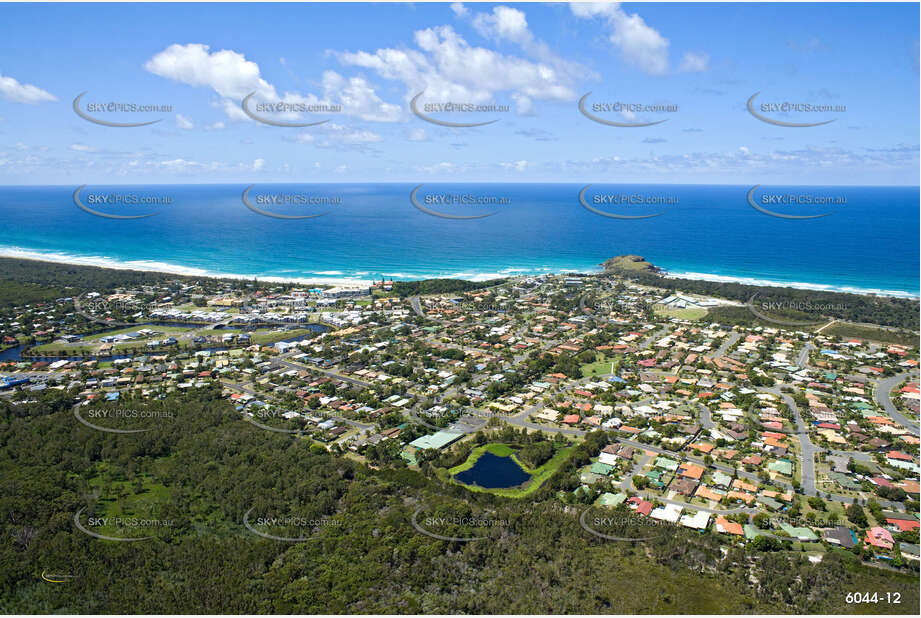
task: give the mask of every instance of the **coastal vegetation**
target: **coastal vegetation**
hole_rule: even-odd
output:
[[[22,405],[0,400],[0,534],[0,605],[4,612],[95,613],[413,613],[635,613],[695,611],[721,613],[854,613],[863,608],[846,603],[842,590],[900,591],[902,605],[876,606],[878,612],[900,611],[919,605],[916,577],[865,567],[849,552],[829,551],[818,565],[807,561],[806,553],[734,547],[724,557],[716,536],[670,527],[651,544],[610,543],[589,534],[579,526],[578,512],[551,499],[603,439],[590,436],[572,449],[552,478],[526,500],[514,500],[445,483],[399,464],[373,469],[298,439],[258,429],[242,420],[216,389],[202,388],[184,395],[174,394],[159,402],[174,414],[149,425],[150,432],[118,436],[88,428],[74,419],[66,393],[51,390]],[[488,533],[489,540],[465,542],[438,540],[415,531],[410,522],[417,509],[449,515],[488,512],[505,525]],[[170,523],[141,542],[123,543],[92,538],[75,528],[74,515],[84,508],[82,524],[89,528],[89,516],[133,515]],[[307,538],[301,542],[284,542],[256,536],[243,525],[245,513],[302,518],[321,524],[287,534]],[[542,454],[527,449],[545,438],[524,439],[515,431],[516,456],[523,463]],[[74,576],[63,584],[49,583],[40,577],[43,571]],[[151,404],[126,398],[118,405],[129,410]],[[503,433],[483,437],[485,446]]]
[[[824,318],[844,320],[857,323],[866,323],[917,331],[919,327],[919,301],[915,299],[864,295],[783,287],[758,286],[733,282],[719,282],[664,276],[660,270],[639,256],[617,256],[602,263],[606,274],[623,276],[638,283],[659,288],[667,293],[678,292],[714,296],[748,304],[757,294],[756,302],[759,307],[763,304],[777,308],[770,311],[770,317],[783,320],[800,321],[820,321]],[[717,307],[710,309],[708,320],[728,324],[751,325],[759,319],[745,307]],[[809,307],[806,312],[796,308]]]
[[[466,292],[502,285],[507,282],[508,278],[502,278],[479,282],[460,279],[430,279],[415,281],[397,281],[393,283],[393,293],[401,297],[428,294],[436,294]]]

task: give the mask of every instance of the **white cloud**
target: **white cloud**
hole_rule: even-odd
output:
[[[193,129],[195,125],[191,120],[184,116],[180,114],[176,114],[176,123],[178,127],[185,130],[189,130]]]
[[[192,86],[212,88],[222,99],[214,105],[222,108],[229,118],[236,120],[249,119],[240,106],[240,101],[251,93],[255,93],[255,98],[262,101],[312,105],[341,105],[344,113],[366,120],[389,122],[399,119],[402,107],[382,101],[368,82],[360,77],[345,78],[332,71],[323,73],[324,99],[312,94],[303,95],[290,92],[280,95],[274,86],[261,77],[260,67],[257,63],[246,59],[243,54],[230,50],[211,52],[209,46],[202,44],[173,44],[155,55],[143,65],[146,70],[159,76]],[[300,118],[300,114],[291,112],[273,114],[275,119],[292,120]]]
[[[588,19],[603,19],[609,27],[609,41],[616,47],[627,62],[650,74],[664,74],[668,68],[668,51],[669,41],[653,28],[647,25],[638,14],[629,14],[622,10],[619,3],[574,3],[569,5],[573,14],[578,17]]]
[[[522,103],[528,103],[532,100],[572,101],[577,95],[573,88],[574,73],[560,69],[547,62],[533,62],[523,58],[502,54],[486,48],[472,46],[449,26],[439,26],[414,32],[414,40],[419,49],[385,48],[374,51],[340,52],[337,57],[345,64],[373,70],[382,78],[401,82],[406,88],[406,100],[424,90],[426,101],[461,102],[480,104],[494,100],[496,94],[504,92],[517,96]]]
[[[265,160],[261,158],[258,158],[253,161],[253,166],[252,164],[253,171],[261,171],[263,168],[264,170]]]
[[[424,128],[414,128],[409,131],[407,137],[408,141],[419,142],[428,141],[429,138]]]
[[[708,70],[709,66],[709,56],[705,53],[686,52],[683,57],[679,70],[683,72],[702,72]]]
[[[209,46],[201,44],[174,44],[155,55],[143,65],[146,70],[156,75],[189,85],[210,87],[223,97],[238,100],[255,91],[263,98],[276,99],[276,93],[274,88],[260,77],[260,69],[256,63],[248,60],[241,54],[230,50],[222,50],[211,53]]]
[[[402,114],[401,106],[384,102],[376,93],[374,89],[364,78],[354,77],[347,79],[333,71],[324,71],[323,76],[323,85],[325,97],[329,100],[336,100],[342,105],[344,113],[358,117],[364,120],[386,122],[392,122],[398,120]]]
[[[460,2],[455,2],[450,5],[451,10],[459,17],[464,17],[469,14],[469,10]]]
[[[90,146],[78,143],[74,143],[69,146],[70,150],[78,152],[85,152],[89,153],[97,151],[95,148]]]
[[[565,60],[554,53],[546,43],[537,39],[529,29],[525,12],[518,9],[501,5],[493,8],[492,13],[478,13],[473,16],[471,21],[473,26],[481,36],[497,41],[508,41],[517,45],[527,54],[538,61],[551,67],[556,71],[564,75],[568,74],[573,78],[582,78],[593,79],[597,76],[578,63]]]
[[[345,147],[361,149],[373,143],[381,142],[383,138],[378,134],[372,131],[357,129],[334,123],[328,123],[313,128],[309,131],[302,132],[284,139],[301,144],[314,144],[320,148],[341,148]]]
[[[55,101],[58,99],[54,95],[34,85],[21,83],[14,78],[5,76],[0,73],[0,98],[16,103],[35,104],[48,101]]]
[[[521,160],[513,162],[501,162],[500,166],[506,169],[513,170],[519,172],[524,172],[529,165],[529,162],[525,160]]]
[[[415,166],[416,171],[430,174],[445,173],[445,172],[454,174],[462,171],[466,169],[452,162],[441,162],[433,165],[421,166]]]
[[[530,42],[533,37],[529,30],[525,13],[517,9],[505,6],[498,6],[493,8],[493,13],[478,13],[473,19],[473,24],[476,30],[483,36],[489,38],[506,39],[520,44]]]

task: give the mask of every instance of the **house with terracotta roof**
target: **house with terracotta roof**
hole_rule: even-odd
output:
[[[732,488],[735,489],[753,493],[757,492],[757,486],[753,485],[742,480],[737,478],[732,481]]]
[[[755,500],[755,496],[750,494],[733,490],[728,493],[727,496],[730,500],[741,500],[747,504],[751,504]]]
[[[677,474],[680,476],[696,480],[700,480],[705,470],[702,466],[690,463],[682,463],[677,470]]]
[[[642,498],[634,496],[627,500],[628,505],[639,514],[647,516],[651,513],[653,506],[651,502],[642,499]]]
[[[898,518],[887,518],[886,521],[892,528],[896,529],[900,532],[907,532],[921,528],[921,523],[917,520],[913,520]]]
[[[691,443],[688,448],[697,450],[704,454],[708,454],[715,448],[713,444],[705,443]]]
[[[715,502],[719,502],[723,498],[725,494],[716,491],[710,488],[705,485],[700,485],[696,491],[695,496],[706,500],[710,500]]]
[[[874,547],[887,550],[891,550],[894,545],[894,539],[889,531],[881,527],[872,527],[867,532],[865,539],[864,538],[865,543]]]
[[[744,534],[743,528],[741,524],[727,520],[726,517],[718,516],[715,524],[717,533],[727,534],[737,536],[743,536]]]

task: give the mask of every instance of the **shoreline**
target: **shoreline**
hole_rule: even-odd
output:
[[[144,260],[123,261],[105,256],[80,256],[64,253],[39,251],[18,247],[0,247],[0,257],[33,261],[165,274],[182,276],[240,280],[258,280],[264,282],[290,284],[347,286],[352,285],[371,285],[375,279],[363,279],[358,275],[351,277],[340,271],[324,271],[334,276],[299,277],[266,276],[250,274],[227,273],[163,262]],[[901,298],[916,300],[921,298],[921,294],[903,291],[794,281],[779,281],[740,276],[719,275],[708,273],[671,271],[664,269],[660,272],[664,278],[734,283],[763,287],[788,288],[826,292]],[[417,281],[440,278],[465,279],[471,281],[483,281],[497,278],[537,276],[544,274],[599,274],[603,272],[600,268],[587,270],[543,268],[539,270],[516,268],[506,268],[496,272],[486,273],[464,272],[447,275],[430,276],[395,273],[382,275],[395,281]]]

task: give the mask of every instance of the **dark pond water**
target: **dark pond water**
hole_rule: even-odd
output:
[[[530,475],[525,472],[511,457],[500,457],[486,451],[476,462],[473,467],[454,476],[457,481],[470,485],[475,485],[485,488],[509,488],[518,486],[530,479]]]

